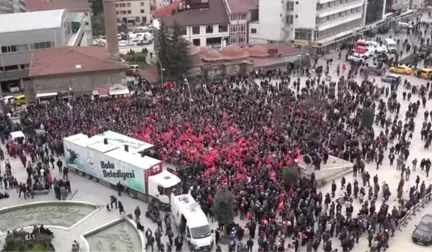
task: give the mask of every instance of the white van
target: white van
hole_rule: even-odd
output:
[[[174,221],[180,232],[187,241],[190,251],[210,251],[214,243],[212,233],[214,232],[210,228],[208,220],[206,216],[199,205],[190,194],[185,194],[179,195],[171,194],[171,213],[173,217]]]
[[[397,44],[395,40],[388,38],[384,40],[384,44],[389,52],[397,52]]]

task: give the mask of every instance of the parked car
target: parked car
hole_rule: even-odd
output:
[[[426,69],[419,69],[415,74],[417,77],[425,79],[430,80],[432,79],[432,69],[428,69],[424,68]]]
[[[412,234],[412,241],[417,244],[424,245],[431,245],[432,243],[432,215],[430,214],[425,214],[420,221],[416,226]]]
[[[363,72],[371,75],[375,75],[380,76],[384,75],[385,71],[386,70],[377,67],[373,67],[367,66],[369,67],[364,67],[360,70],[363,71]]]
[[[381,79],[382,82],[394,84],[399,84],[401,82],[401,78],[399,76],[393,75],[386,75],[385,77],[384,75]]]
[[[390,72],[393,73],[401,74],[410,75],[413,73],[413,69],[407,66],[403,65],[399,66],[392,67],[390,68]]]
[[[364,57],[363,57],[356,53],[353,53],[347,57],[347,60],[350,61],[355,62],[359,62],[364,61]]]

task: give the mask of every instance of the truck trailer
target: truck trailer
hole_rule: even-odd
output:
[[[180,192],[179,184],[181,180],[175,175],[163,168],[162,161],[148,156],[143,155],[143,151],[151,145],[143,142],[142,146],[146,146],[140,150],[139,140],[133,139],[114,132],[105,132],[105,133],[91,137],[81,133],[63,139],[65,158],[65,163],[71,170],[75,171],[80,175],[115,188],[119,181],[130,196],[134,198],[138,198],[148,202],[155,199],[161,203],[164,208],[169,208],[170,198],[171,193],[175,191]]]

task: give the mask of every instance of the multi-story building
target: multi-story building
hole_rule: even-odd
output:
[[[1,0],[0,3],[0,14],[15,13],[26,12],[27,10],[26,11],[24,0]]]
[[[77,22],[82,24],[79,31],[77,31],[77,35],[81,38],[84,37],[86,41],[83,45],[92,45],[93,41],[93,37],[91,21],[92,11],[88,0],[25,0],[25,5],[28,11],[31,12],[67,9],[71,20],[73,19]],[[70,45],[74,45],[74,43]]]
[[[230,20],[229,44],[249,44],[249,38],[248,34],[249,28],[249,22],[251,21],[252,11],[257,9],[259,1],[257,0],[224,0],[225,5],[229,20]]]
[[[29,73],[29,66],[31,59],[32,52],[43,49],[56,47],[86,45],[86,38],[80,35],[81,26],[88,25],[79,22],[75,14],[64,9],[62,10],[57,10],[33,12],[6,14],[0,15],[0,24],[9,24],[0,26],[0,43],[1,47],[0,54],[0,84],[5,86],[6,91],[8,85],[18,85],[23,78],[27,78]]]
[[[175,23],[179,24],[182,28],[184,38],[195,46],[203,46],[212,47],[218,49],[222,48],[228,42],[229,32],[229,20],[222,0],[212,0],[204,2],[208,4],[208,6],[202,8],[198,6],[196,8],[188,4],[182,4],[183,9],[179,9],[174,15],[166,16],[160,19],[168,26],[171,26]]]
[[[257,22],[251,22],[250,27],[250,43],[280,43],[293,42],[298,45],[304,45],[309,44],[313,47],[320,48],[325,50],[334,48],[348,39],[355,36],[363,26],[363,18],[364,0],[310,0],[306,1],[294,0],[286,0],[282,1],[270,0],[259,0],[259,17]]]
[[[367,0],[365,1],[364,10],[364,16],[363,14],[364,19],[364,23],[366,26],[380,23],[381,22],[385,21],[386,3],[386,1],[392,1],[390,0]]]
[[[117,0],[115,5],[116,9],[116,14],[118,22],[122,22],[126,25],[133,26],[142,25],[150,23],[152,19],[151,6],[150,0]]]

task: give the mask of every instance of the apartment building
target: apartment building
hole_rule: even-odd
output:
[[[212,0],[205,2],[209,5],[203,9],[199,6],[195,7],[190,7],[193,5],[187,4],[188,8],[179,9],[174,15],[166,16],[160,19],[168,26],[172,26],[175,22],[181,26],[183,31],[183,35],[185,39],[195,46],[210,47],[217,49],[220,49],[227,44],[230,34],[229,29],[230,23],[222,0]]]
[[[132,26],[143,25],[148,24],[152,21],[151,4],[150,0],[117,0],[115,5],[116,9],[116,14],[118,22],[121,22],[127,25]]]
[[[259,0],[224,0],[225,7],[230,21],[229,44],[240,44],[240,45],[249,43],[249,38],[248,34],[249,30],[249,22],[251,21],[253,13],[252,11],[258,9]]]
[[[330,49],[334,48],[347,39],[358,34],[363,27],[363,16],[365,0],[311,0],[307,1],[295,0],[286,0],[281,2],[274,0],[259,0],[259,16],[258,21],[250,23],[250,43],[284,43],[291,42],[298,45],[309,45],[313,47],[320,48]]]
[[[25,4],[24,0],[0,0],[0,14],[15,13],[26,12]]]

